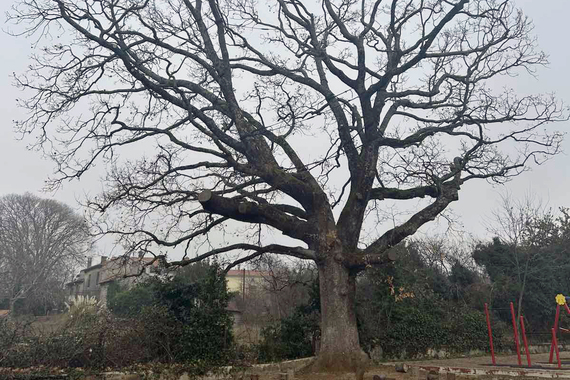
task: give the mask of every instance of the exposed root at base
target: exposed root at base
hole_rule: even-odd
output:
[[[370,360],[366,354],[362,351],[357,351],[349,353],[326,353],[320,354],[309,364],[298,371],[299,374],[322,373],[355,373],[356,377],[356,380],[362,380],[365,372],[370,367]]]

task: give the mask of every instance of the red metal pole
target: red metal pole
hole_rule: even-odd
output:
[[[524,323],[524,318],[521,314],[520,320],[521,330],[523,338],[527,360],[528,366],[531,367],[531,359],[529,351],[527,339],[526,335],[526,331]]]
[[[558,330],[558,326],[560,313],[560,306],[561,305],[557,304],[555,320],[554,325],[554,330],[556,331]],[[550,350],[549,363],[551,364],[553,361],[554,348],[555,344],[553,339]]]
[[[565,307],[568,314],[570,314],[570,309],[567,304],[564,304]]]
[[[558,364],[558,368],[561,368],[561,363],[558,345],[557,343],[556,332],[554,328],[551,329],[552,333],[552,338],[554,345],[554,351],[555,349]]]
[[[510,306],[512,318],[512,321],[514,333],[514,336],[517,354],[518,361],[518,365],[522,367],[522,363],[520,351],[520,345],[519,341],[518,330],[515,316],[514,307],[513,303],[511,301]]]
[[[491,325],[490,322],[490,318],[489,314],[488,305],[486,302],[484,305],[485,309],[486,319],[488,330],[489,340],[490,344],[490,348],[492,360],[492,364],[496,366],[496,361],[495,359],[493,342]]]

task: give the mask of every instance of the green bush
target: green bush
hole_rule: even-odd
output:
[[[403,356],[409,358],[420,357],[426,354],[429,349],[444,350],[450,354],[459,354],[474,350],[489,351],[489,342],[485,314],[478,310],[457,308],[452,311],[446,311],[436,305],[430,310],[411,305],[398,311],[389,328],[385,329],[382,335],[376,336],[369,348],[380,346],[386,358],[399,358]],[[495,349],[500,350],[505,348],[510,343],[505,340],[508,336],[508,327],[502,323],[496,322],[493,327],[493,334]]]
[[[314,345],[315,341],[320,335],[320,298],[319,281],[318,277],[313,279],[308,288],[309,294],[309,298],[305,304],[299,306],[293,314],[277,321],[262,329],[261,334],[261,342],[254,347],[258,362],[271,362],[301,358],[310,356],[315,354],[315,349]]]
[[[465,352],[471,350],[482,350],[484,351],[489,349],[489,341],[485,314],[482,312],[470,310],[463,311],[459,310],[452,318],[448,326],[450,334],[450,340],[448,346],[453,352]]]
[[[233,342],[231,328],[233,324],[230,314],[226,309],[230,295],[227,293],[225,279],[217,266],[213,265],[204,269],[202,264],[200,268],[201,276],[193,276],[190,271],[167,281],[152,279],[138,285],[131,290],[115,291],[108,299],[108,307],[114,315],[124,318],[134,318],[149,335],[149,347],[156,359],[173,362],[189,362],[197,360],[203,360],[213,363],[225,363]]]
[[[400,319],[392,324],[390,329],[386,331],[384,338],[380,340],[384,354],[389,357],[398,357],[404,354],[408,357],[414,357],[426,353],[429,348],[439,348],[446,345],[450,340],[450,333],[440,315],[415,308],[410,307],[403,314]]]
[[[288,317],[284,318],[261,330],[261,342],[258,346],[258,358],[260,362],[269,362],[307,357],[314,354],[313,345],[313,338],[318,333],[319,327],[317,314],[304,314],[300,311]]]
[[[102,315],[94,314],[85,314],[68,319],[65,325],[56,331],[45,333],[40,332],[16,323],[4,327],[5,331],[9,331],[10,339],[5,341],[5,334],[0,335],[0,346],[4,346],[0,354],[0,361],[2,367],[25,367],[40,366],[63,367],[100,367],[107,363],[102,359],[101,347],[105,344],[105,340],[98,340],[99,333],[106,324],[101,320]]]
[[[5,366],[9,359],[9,354],[17,345],[21,343],[21,338],[24,334],[26,329],[24,325],[17,323],[10,319],[6,318],[0,318],[0,367]]]
[[[155,304],[153,282],[139,284],[131,289],[125,288],[116,283],[112,283],[109,287],[107,298],[107,307],[114,315],[122,317],[129,317],[140,314],[143,307]]]

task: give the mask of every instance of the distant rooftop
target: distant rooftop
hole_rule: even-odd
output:
[[[245,276],[252,277],[262,277],[268,275],[268,272],[264,271],[248,270],[242,270],[239,269],[235,270],[229,270],[226,275],[227,276],[243,276],[245,273]]]

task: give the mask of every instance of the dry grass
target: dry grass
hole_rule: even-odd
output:
[[[54,314],[56,315],[42,316],[20,316],[16,318],[16,321],[30,325],[31,331],[39,333],[52,333],[59,330],[64,326],[67,319],[67,314]]]

